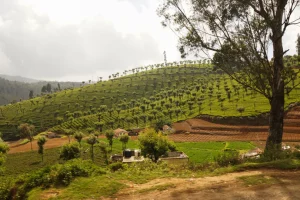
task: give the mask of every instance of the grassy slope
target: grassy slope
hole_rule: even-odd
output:
[[[12,136],[17,134],[16,126],[21,123],[27,122],[31,122],[40,130],[46,129],[55,126],[52,130],[55,130],[63,128],[84,129],[88,127],[95,127],[94,123],[98,121],[97,113],[102,113],[101,121],[104,122],[104,129],[122,127],[124,128],[143,127],[162,117],[170,118],[171,121],[176,121],[197,116],[199,113],[222,116],[252,116],[269,110],[269,105],[267,100],[263,96],[251,91],[244,89],[225,75],[219,74],[213,71],[209,65],[198,65],[193,65],[168,67],[155,69],[124,76],[113,80],[101,82],[79,88],[64,91],[11,105],[0,107],[0,131],[3,132],[5,138],[9,134]],[[299,95],[299,88],[292,91],[290,95],[286,97],[286,104],[300,100]],[[139,107],[144,104],[146,107],[145,114],[155,119],[150,120],[146,120],[146,125],[141,118],[133,119],[136,116],[140,116],[144,112]],[[229,100],[224,87],[228,87],[231,92],[231,96]],[[237,107],[242,107],[246,110],[242,113],[237,112]],[[107,105],[106,111],[101,111],[101,105]],[[203,100],[200,108],[198,105],[199,98]],[[217,95],[224,99],[221,103],[218,99]],[[170,104],[171,108],[167,109],[165,104]],[[154,109],[152,111],[151,103],[155,104]],[[111,115],[107,110],[112,109]],[[189,107],[190,101],[194,103]],[[176,116],[176,110],[178,110],[178,116]],[[58,122],[58,116],[62,121]],[[300,81],[299,78],[296,83]]]

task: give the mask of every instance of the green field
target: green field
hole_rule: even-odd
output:
[[[32,151],[23,153],[7,154],[7,160],[5,164],[6,169],[5,176],[13,176],[34,171],[46,166],[49,166],[58,163],[62,163],[65,161],[59,160],[59,154],[60,148],[54,148],[45,150],[44,161],[45,162],[41,162],[41,158],[37,151]],[[252,149],[255,147],[249,142],[182,142],[178,143],[175,143],[179,151],[182,151],[188,155],[191,162],[200,163],[209,162],[213,162],[215,156],[222,153],[225,148],[235,149],[242,152],[243,151]],[[98,148],[96,146],[95,151],[95,163],[101,166],[105,166],[105,163],[102,157]],[[118,153],[122,153],[122,143],[118,140],[114,140],[112,154]],[[138,148],[138,141],[133,141],[131,139],[127,145],[127,148]],[[90,159],[89,151],[86,153],[82,153],[82,159]],[[89,144],[83,143],[83,151],[90,147],[87,145]],[[102,141],[108,141],[105,139],[99,139]]]

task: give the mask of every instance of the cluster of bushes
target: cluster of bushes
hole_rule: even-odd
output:
[[[9,148],[7,144],[3,142],[2,138],[2,134],[0,131],[0,176],[3,170],[3,167],[2,166],[4,163],[6,159],[6,154],[9,150]]]
[[[79,159],[74,159],[69,161],[64,164],[57,164],[50,167],[46,167],[42,169],[27,175],[20,176],[13,184],[11,180],[9,180],[0,184],[0,199],[26,199],[26,194],[32,189],[36,187],[47,188],[51,186],[66,186],[70,184],[72,180],[76,177],[86,177],[99,175],[107,173],[105,170],[99,167],[90,161],[87,161]]]

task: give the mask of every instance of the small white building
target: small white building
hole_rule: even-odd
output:
[[[144,162],[144,158],[145,157],[141,156],[141,150],[137,149],[125,149],[123,152],[123,158],[122,162],[125,163]]]

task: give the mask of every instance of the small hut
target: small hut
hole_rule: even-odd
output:
[[[119,128],[117,129],[115,129],[114,132],[115,137],[118,137],[125,134],[129,134],[128,133],[126,130]]]

